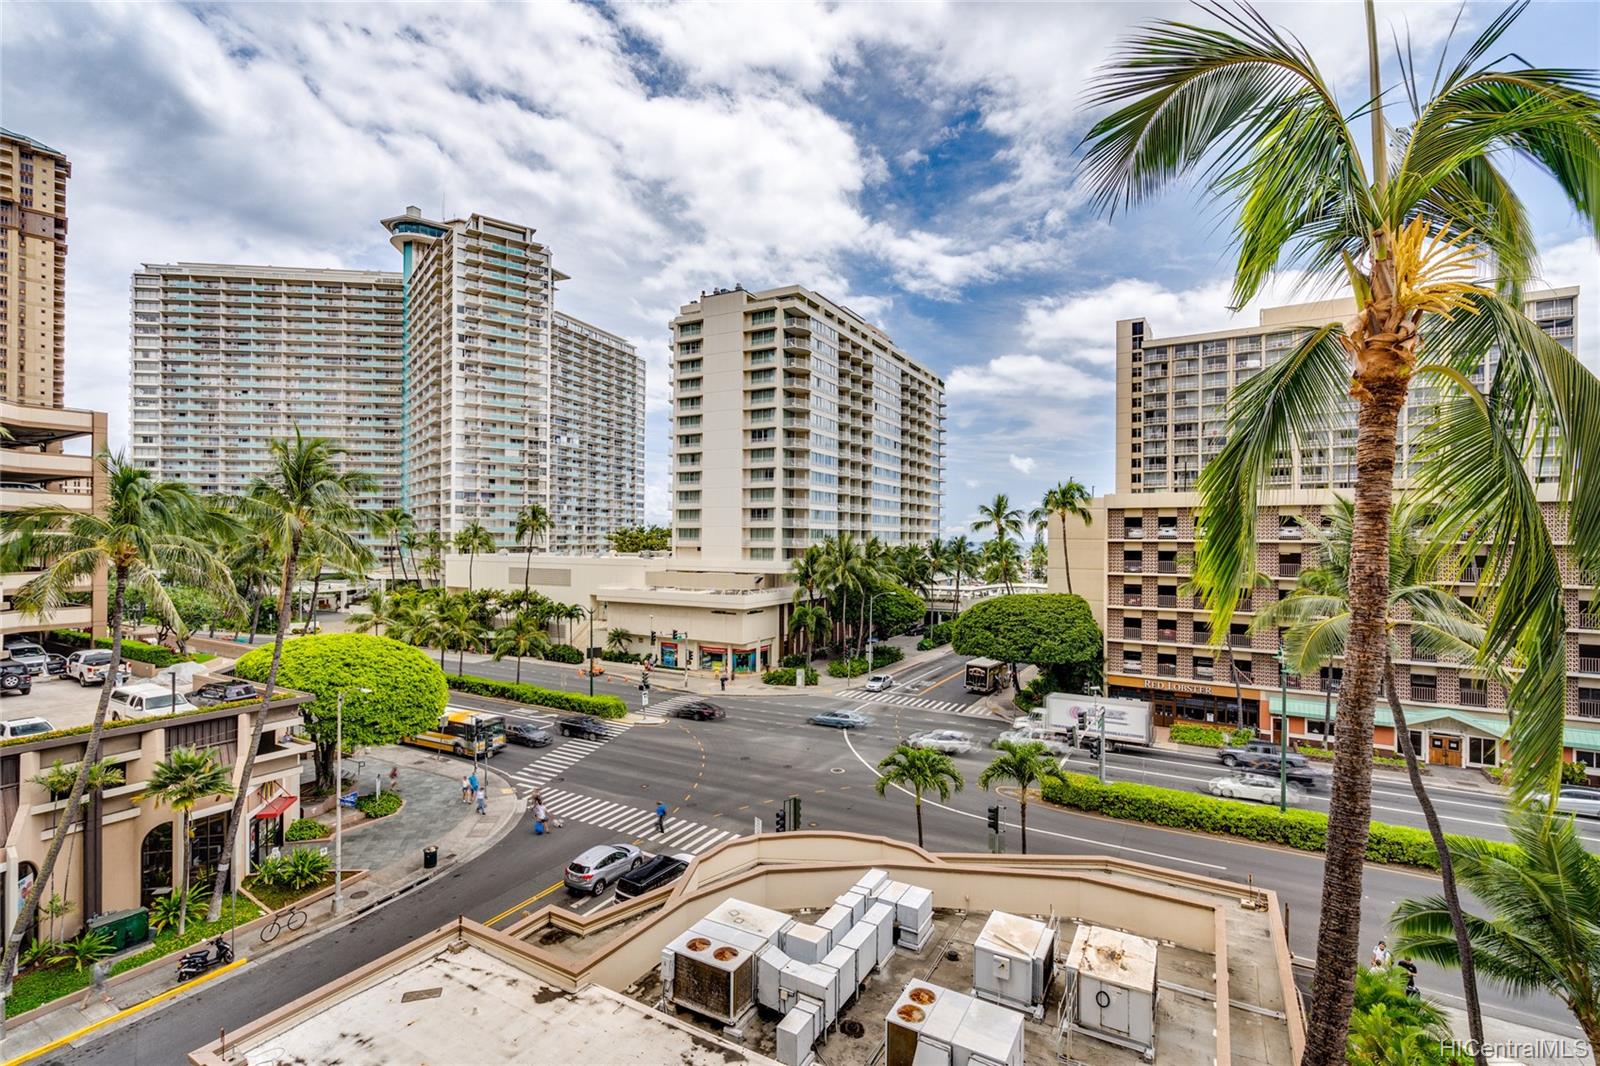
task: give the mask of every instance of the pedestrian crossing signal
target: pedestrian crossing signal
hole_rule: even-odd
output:
[[[987,817],[988,827],[991,832],[997,833],[1001,832],[1000,807],[997,805],[988,807]]]
[[[776,812],[775,819],[775,832],[782,833],[787,830],[786,821],[786,812],[781,809]]]

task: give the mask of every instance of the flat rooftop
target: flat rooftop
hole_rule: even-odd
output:
[[[715,1066],[744,1063],[776,1066],[774,1059],[734,1046],[595,984],[573,992],[558,988],[464,935],[434,942],[368,981],[359,972],[305,1015],[285,1018],[283,1024],[227,1044],[210,1062],[256,1066],[302,1066],[307,1063],[359,1064],[465,1062],[490,1064],[516,1062]]]

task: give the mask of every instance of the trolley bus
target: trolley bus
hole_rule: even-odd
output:
[[[403,738],[403,743],[466,757],[491,757],[506,748],[505,721],[503,716],[491,713],[447,708],[446,713],[440,717],[438,728]]]
[[[1007,664],[988,658],[976,658],[969,661],[966,666],[965,689],[969,692],[985,694],[992,693],[1009,682],[1009,668]]]

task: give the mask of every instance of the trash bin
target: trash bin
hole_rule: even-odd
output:
[[[423,864],[425,869],[434,869],[437,865],[437,848],[434,846],[428,846],[423,849]]]
[[[120,951],[132,945],[141,943],[149,938],[148,911],[142,907],[101,914],[85,923],[86,930],[103,932],[109,936],[114,951]]]

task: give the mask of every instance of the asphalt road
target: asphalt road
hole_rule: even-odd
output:
[[[114,1064],[179,1063],[188,1051],[396,947],[460,914],[503,926],[549,902],[589,911],[610,905],[611,889],[597,897],[570,897],[559,884],[566,861],[590,845],[622,839],[650,852],[680,850],[673,840],[720,840],[723,833],[749,833],[757,816],[771,829],[773,812],[788,795],[800,796],[805,827],[848,829],[911,838],[915,832],[911,803],[893,790],[878,797],[872,767],[904,735],[928,728],[955,727],[988,737],[1002,725],[910,707],[881,707],[872,726],[846,733],[805,724],[811,713],[840,703],[837,698],[779,694],[728,698],[726,720],[697,723],[672,719],[636,726],[595,747],[561,739],[544,749],[513,748],[495,759],[495,769],[520,782],[536,776],[547,799],[559,794],[572,812],[561,829],[537,838],[526,821],[485,855],[295,950],[268,957],[47,1061]],[[1063,812],[1035,804],[1028,811],[1030,850],[1075,854],[1106,854],[1274,889],[1287,907],[1290,944],[1296,955],[1313,956],[1323,862],[1315,855]],[[969,784],[946,804],[924,801],[926,845],[934,851],[971,851],[986,848],[985,809],[998,798],[974,786],[985,759],[982,751],[956,757]],[[1375,943],[1396,900],[1435,891],[1436,881],[1426,874],[1369,866],[1363,883],[1368,904],[1363,942]],[[1515,999],[1485,986],[1485,1009],[1501,1018],[1577,1036],[1566,1010],[1548,996]],[[1155,772],[1203,775],[1180,758],[1112,756],[1112,777]],[[1425,969],[1419,981],[1425,990],[1453,1003],[1456,975]],[[1009,850],[1021,848],[1017,809],[1013,798],[1002,796]],[[658,799],[671,809],[665,841],[645,822]]]

